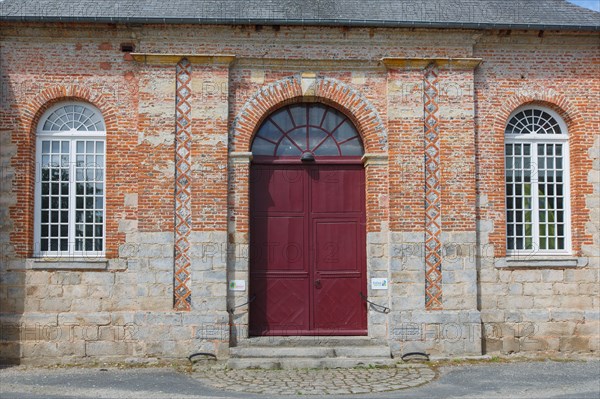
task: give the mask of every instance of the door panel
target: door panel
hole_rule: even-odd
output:
[[[251,221],[250,292],[257,297],[250,305],[250,335],[365,335],[367,331],[367,309],[359,294],[366,292],[365,219],[364,173],[361,165],[253,165],[251,172]]]
[[[251,331],[253,335],[297,335],[309,329],[309,312],[310,306],[308,292],[308,276],[295,277],[289,276],[265,276],[259,277],[252,278],[252,288],[256,295],[256,299],[251,304]]]
[[[314,219],[313,249],[316,248],[315,265],[315,270],[317,273],[328,272],[360,272],[359,268],[360,258],[359,249],[357,244],[359,243],[358,224],[357,220],[344,220],[340,219],[327,219]]]
[[[360,167],[354,167],[339,165],[323,165],[315,168],[311,178],[313,188],[311,191],[311,212],[328,214],[335,213],[346,213],[353,212],[360,213],[364,211],[364,170]]]
[[[253,271],[256,272],[264,271],[268,272],[285,271],[306,271],[306,266],[304,258],[305,248],[304,244],[305,226],[305,219],[301,217],[278,216],[270,217],[258,216],[253,219],[253,233],[254,237],[251,249],[253,262]]]
[[[266,166],[254,166],[251,172],[251,199],[253,208],[253,212],[267,212],[271,215],[281,212],[288,213],[304,213],[306,203],[305,199],[306,181],[307,177],[306,172],[302,167],[289,166],[285,168],[274,168]]]
[[[359,295],[360,289],[357,284],[359,276],[342,278],[340,276],[334,277],[330,276],[327,278],[322,278],[322,284],[320,289],[315,289],[314,308],[314,319],[315,329],[325,332],[330,335],[344,335],[348,334],[357,335],[362,335],[366,334],[366,307]]]

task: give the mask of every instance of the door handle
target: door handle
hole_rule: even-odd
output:
[[[321,288],[321,281],[322,280],[318,279],[314,281],[314,286],[317,288]]]

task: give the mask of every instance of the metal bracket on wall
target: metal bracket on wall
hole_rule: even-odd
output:
[[[235,310],[236,309],[249,304],[255,300],[256,299],[256,295],[253,295],[248,301],[244,303],[233,307],[227,310],[229,314],[234,314]]]
[[[370,304],[373,309],[374,310],[378,312],[386,314],[390,313],[391,309],[387,307],[382,305],[377,304],[369,300],[368,299],[368,298],[364,296],[362,292],[359,293],[361,299]]]

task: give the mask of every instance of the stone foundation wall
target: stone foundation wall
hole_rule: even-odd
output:
[[[481,318],[477,306],[476,234],[472,232],[448,232],[441,234],[442,250],[442,272],[443,310],[427,310],[425,304],[424,284],[425,278],[425,236],[424,232],[390,233],[388,251],[390,270],[390,311],[388,325],[388,337],[392,351],[396,356],[415,351],[426,352],[433,356],[452,356],[481,355]]]
[[[480,223],[481,251],[479,259],[480,303],[484,334],[483,350],[487,353],[576,353],[597,355],[600,351],[600,210],[600,138],[597,137],[593,146],[587,153],[594,167],[589,171],[587,181],[593,185],[593,191],[585,196],[585,200],[591,210],[585,232],[592,237],[592,243],[582,246],[578,256],[552,257],[527,256],[514,259],[494,256],[496,248],[487,240],[493,223]]]
[[[179,360],[197,352],[213,353],[220,357],[227,356],[229,344],[229,321],[226,309],[226,252],[220,251],[226,244],[226,234],[222,232],[192,233],[192,288],[194,295],[192,310],[188,312],[173,312],[173,233],[132,233],[128,235],[128,242],[120,247],[121,259],[108,261],[93,261],[97,270],[78,270],[79,263],[65,260],[14,260],[9,263],[9,269],[0,272],[2,312],[0,316],[0,359],[30,364],[75,363],[105,361],[126,361]],[[89,266],[90,260],[82,263]]]

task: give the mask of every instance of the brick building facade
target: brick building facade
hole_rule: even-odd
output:
[[[209,352],[226,359],[232,347],[251,344],[254,335],[359,335],[387,345],[394,356],[417,350],[440,356],[572,352],[597,353],[600,348],[600,135],[600,69],[599,14],[555,0],[541,2],[459,2],[465,13],[450,13],[442,1],[431,10],[406,0],[362,11],[360,2],[346,8],[339,2],[231,3],[193,13],[177,1],[171,10],[150,9],[153,2],[110,2],[101,10],[93,6],[7,1],[0,3],[1,25],[0,220],[0,358],[31,363],[186,357],[193,352]],[[317,207],[302,216],[277,208],[281,192],[286,201],[305,190],[313,196],[298,206]],[[348,164],[364,172],[364,182],[338,174],[327,184],[327,173],[338,173]],[[339,205],[358,195],[364,221]],[[261,128],[275,151],[262,161]],[[306,147],[291,140],[306,125]],[[342,288],[326,288],[341,282],[343,274],[358,276]],[[294,222],[307,221],[294,242]],[[343,139],[340,126],[360,137]],[[267,249],[266,266],[260,264],[261,248]],[[348,250],[354,270],[344,269]],[[297,172],[305,187],[291,182]],[[280,172],[285,183],[273,183]],[[343,144],[355,143],[346,154]]]

